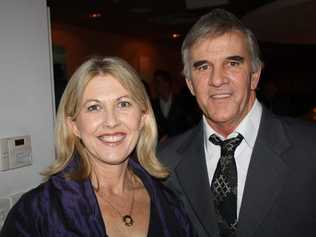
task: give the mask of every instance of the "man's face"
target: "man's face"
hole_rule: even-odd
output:
[[[210,37],[199,41],[191,47],[189,54],[189,59],[191,74],[191,79],[187,78],[186,81],[191,92],[196,98],[198,103],[211,127],[225,137],[231,133],[235,129],[250,110],[255,100],[255,90],[257,86],[261,72],[261,68],[254,72],[251,65],[251,57],[247,46],[247,42],[243,33],[237,31],[233,31],[214,38]]]

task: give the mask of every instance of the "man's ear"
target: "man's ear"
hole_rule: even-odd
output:
[[[257,87],[259,82],[262,69],[261,65],[258,70],[257,68],[257,71],[253,72],[252,71],[251,78],[251,90],[256,90]]]
[[[80,138],[80,133],[76,123],[76,121],[75,121],[70,117],[68,115],[67,120],[67,124],[68,128],[72,131],[74,135]]]
[[[188,87],[192,95],[195,96],[195,92],[193,84],[192,79],[185,78],[187,79],[185,79],[186,81],[187,87]]]

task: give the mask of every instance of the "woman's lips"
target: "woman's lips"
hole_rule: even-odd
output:
[[[103,142],[110,143],[118,143],[122,141],[123,141],[126,136],[126,134],[124,133],[115,133],[111,134],[104,134],[97,137]]]

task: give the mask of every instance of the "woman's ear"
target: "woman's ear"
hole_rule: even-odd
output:
[[[142,130],[145,125],[145,123],[148,117],[148,112],[146,112],[144,111],[141,116],[140,126],[140,130],[141,128]]]
[[[67,118],[67,124],[68,128],[72,131],[74,135],[80,138],[80,133],[75,120],[69,116]]]

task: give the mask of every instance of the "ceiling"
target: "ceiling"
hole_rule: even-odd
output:
[[[51,22],[67,24],[95,30],[102,32],[107,32],[149,37],[155,40],[174,46],[174,41],[179,47],[185,34],[191,26],[200,16],[217,7],[225,8],[240,17],[243,22],[251,28],[259,39],[265,65],[262,83],[268,78],[282,82],[280,87],[283,94],[297,94],[296,101],[306,97],[315,98],[311,96],[316,89],[316,81],[314,80],[315,70],[313,57],[316,53],[316,0],[168,0],[51,0],[47,0],[47,4],[50,8]],[[174,33],[181,35],[177,38],[171,38]],[[304,91],[305,97],[300,96]],[[90,14],[95,14],[93,19]]]
[[[232,12],[242,19],[255,33],[259,40],[263,42],[299,44],[309,44],[316,45],[316,28],[314,25],[316,21],[316,0],[168,0],[61,0],[47,0],[47,5],[50,7],[52,23],[63,23],[96,30],[103,32],[138,35],[145,36],[160,40],[172,39],[172,34],[178,34],[178,41],[181,42],[185,34],[192,24],[202,15],[214,8],[219,7],[224,8]]]
[[[154,38],[159,39],[170,38],[172,34],[180,34],[180,38],[201,15],[216,7],[221,7],[231,11],[240,17],[244,16],[257,8],[269,3],[273,2],[273,0],[168,0],[170,1],[162,0],[47,0],[47,4],[51,10],[51,21],[54,23],[64,23],[106,32],[111,32],[123,34],[148,35]]]
[[[260,7],[248,13],[242,17],[243,22],[249,26],[260,40],[266,42],[275,42],[291,44],[312,44],[316,45],[316,29],[315,25],[316,21],[316,0],[278,0]]]

